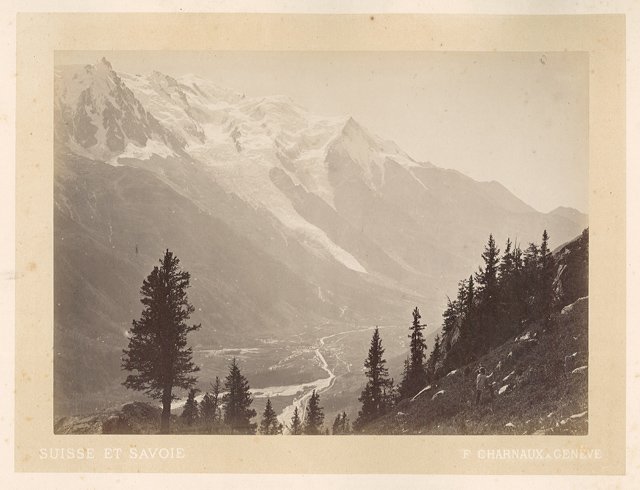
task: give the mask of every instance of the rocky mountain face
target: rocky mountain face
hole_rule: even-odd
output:
[[[537,240],[545,227],[556,245],[578,234],[586,225],[586,215],[565,209],[546,214],[535,211],[497,183],[477,182],[457,172],[412,159],[396,145],[372,134],[351,117],[321,117],[309,113],[284,96],[252,98],[218,87],[211,81],[188,75],[177,79],[155,72],[148,76],[119,73],[105,59],[92,66],[57,66],[55,89],[55,376],[56,410],[63,415],[87,408],[85,399],[96,405],[120,392],[120,356],[131,320],[140,314],[139,287],[166,248],[173,250],[193,277],[189,296],[196,309],[193,320],[204,326],[192,339],[199,347],[242,346],[283,338],[320,325],[404,322],[412,307],[419,304],[428,323],[438,324],[446,295],[477,260],[475,256],[491,231],[499,242],[509,236],[523,243]]]

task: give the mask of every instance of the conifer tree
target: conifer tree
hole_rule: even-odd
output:
[[[190,389],[197,380],[192,374],[200,369],[192,361],[192,349],[187,347],[187,334],[200,328],[200,325],[188,325],[187,321],[194,310],[187,297],[186,290],[189,286],[190,277],[189,273],[180,269],[178,258],[167,249],[158,267],[157,265],[143,282],[140,292],[142,296],[141,301],[144,307],[140,320],[134,320],[130,330],[128,348],[123,351],[122,368],[130,372],[123,384],[128,388],[139,391],[143,391],[152,398],[162,400],[162,411],[160,433],[168,433],[170,424],[171,402],[177,398],[173,392],[174,388]]]
[[[457,324],[458,316],[458,307],[457,300],[452,301],[448,296],[447,298],[447,305],[443,313],[443,320],[442,329],[444,334],[448,334],[451,333]]]
[[[458,284],[458,289],[456,302],[457,304],[457,310],[458,316],[466,315],[468,304],[468,289],[469,285],[466,279],[462,279]]]
[[[552,304],[553,300],[554,262],[552,254],[548,246],[548,241],[549,237],[545,228],[543,233],[539,256],[540,289],[539,292],[539,310],[541,318],[545,321],[549,320],[551,313]]]
[[[334,435],[338,435],[342,434],[342,414],[338,413],[335,418],[332,427],[332,434]]]
[[[362,405],[361,409],[356,420],[356,425],[360,427],[367,422],[382,415],[387,412],[391,405],[392,380],[388,376],[388,370],[385,365],[386,361],[383,356],[384,350],[380,336],[378,327],[376,327],[373,334],[368,355],[364,362],[365,374],[368,380],[359,398]]]
[[[188,398],[185,403],[181,417],[187,425],[191,426],[199,417],[198,403],[195,398],[196,394],[199,390],[193,388],[189,390]]]
[[[303,433],[307,435],[315,435],[322,434],[322,428],[324,417],[323,409],[319,404],[319,395],[314,389],[309,400],[305,413],[303,425]]]
[[[490,346],[497,342],[499,335],[499,329],[497,324],[498,316],[498,301],[499,297],[498,282],[498,272],[499,254],[500,250],[496,246],[495,241],[491,233],[482,255],[484,266],[479,268],[479,270],[476,274],[476,281],[478,284],[479,306],[478,317],[479,323],[485,328],[474,336],[478,343],[478,347],[475,349],[477,354],[482,354],[486,352]]]
[[[291,421],[291,426],[289,427],[289,431],[291,435],[301,435],[303,432],[302,424],[299,414],[297,405],[294,409],[293,415]]]
[[[225,393],[222,398],[224,405],[224,422],[230,429],[232,433],[245,434],[255,434],[256,424],[249,422],[251,418],[256,416],[256,411],[251,406],[253,399],[250,393],[250,388],[247,379],[242,375],[236,360],[234,357],[229,367],[229,373],[225,379],[224,387]]]
[[[206,427],[209,432],[213,432],[220,421],[221,416],[220,401],[220,395],[221,387],[219,378],[216,375],[215,382],[211,384],[211,391],[206,393],[205,394],[200,404],[200,413]]]
[[[414,395],[423,387],[426,380],[425,360],[427,347],[423,334],[425,325],[420,324],[421,317],[417,306],[413,311],[413,320],[409,335],[410,341],[410,350],[408,364],[406,367],[400,387],[400,394],[401,398],[406,398]]]
[[[466,292],[464,296],[464,314],[467,316],[472,316],[475,305],[476,297],[473,275],[470,275],[468,281],[466,282],[467,286]]]
[[[461,363],[467,363],[476,358],[475,352],[481,342],[479,336],[481,331],[478,327],[476,311],[476,294],[473,275],[470,275],[468,280],[461,281],[459,289],[459,300],[460,304],[458,320],[457,320],[460,330],[458,338],[453,354],[446,364],[448,368]]]
[[[480,267],[478,273],[476,273],[476,281],[479,286],[479,293],[486,309],[490,303],[495,303],[497,297],[499,252],[501,251],[496,247],[495,241],[492,234],[490,234],[487,244],[481,256],[484,262],[484,267]]]
[[[500,279],[503,280],[511,276],[515,267],[512,253],[511,249],[512,245],[510,238],[508,238],[505,247],[500,263],[499,268],[500,275]]]
[[[530,243],[523,256],[523,279],[522,283],[523,289],[522,293],[525,303],[525,317],[530,318],[536,318],[538,311],[536,297],[540,289],[539,256],[539,249],[534,243]]]
[[[341,428],[342,434],[350,434],[352,431],[351,425],[348,417],[346,412],[343,411],[342,416],[341,424]]]
[[[517,324],[524,319],[525,309],[525,293],[523,261],[523,254],[517,242],[513,247],[511,254],[511,260],[513,263],[513,270],[509,281],[511,290],[509,294],[509,297],[512,302],[510,315],[513,322]]]
[[[263,413],[261,422],[260,424],[259,433],[263,435],[277,435],[282,434],[283,426],[278,420],[275,411],[273,410],[270,398],[267,398],[267,402]]]
[[[514,333],[515,329],[519,322],[518,315],[518,301],[517,289],[519,280],[518,277],[518,270],[516,262],[515,249],[512,250],[512,242],[508,238],[506,244],[500,263],[499,268],[500,273],[499,280],[499,309],[498,313],[500,318],[499,322],[501,326],[500,338],[505,338]]]
[[[404,390],[407,385],[409,375],[410,365],[410,355],[408,355],[403,364],[403,368],[401,376],[401,381],[398,387],[398,400],[403,399],[406,395]]]
[[[342,413],[338,413],[335,418],[333,423],[332,430],[332,435],[343,435],[351,433],[351,429],[349,421],[347,414],[343,411]]]
[[[435,378],[436,374],[437,364],[439,362],[441,354],[441,346],[440,335],[438,334],[435,338],[433,348],[431,352],[427,361],[427,380],[431,383]]]

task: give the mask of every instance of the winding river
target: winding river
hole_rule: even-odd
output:
[[[375,327],[367,327],[340,332],[320,338],[316,347],[313,347],[316,358],[321,368],[327,373],[327,377],[323,378],[305,384],[288,386],[285,388],[296,389],[295,393],[302,391],[302,394],[294,399],[292,403],[284,408],[278,417],[279,422],[283,424],[287,427],[290,423],[295,409],[297,407],[301,420],[304,419],[304,412],[306,408],[306,404],[314,390],[318,393],[324,392],[330,389],[335,383],[336,375],[329,366],[321,350],[325,347],[325,342],[329,339],[354,333],[369,331],[377,328]],[[349,371],[350,367],[346,362],[342,361]],[[380,330],[391,326],[380,326]],[[265,391],[270,389],[268,388],[259,391]]]

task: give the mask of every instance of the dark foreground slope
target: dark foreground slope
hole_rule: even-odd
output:
[[[571,434],[582,435],[587,433],[588,379],[588,298],[584,297],[564,308],[548,327],[534,323],[517,337],[511,339],[476,362],[447,374],[411,400],[401,401],[393,412],[367,426],[365,432],[380,434]],[[486,395],[479,405],[475,406],[475,371],[482,364],[490,375],[492,371],[494,400]]]

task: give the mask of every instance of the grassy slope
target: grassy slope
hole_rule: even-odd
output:
[[[465,368],[441,378],[413,401],[403,400],[390,414],[375,421],[366,428],[366,433],[387,434],[567,434],[583,435],[587,433],[587,414],[572,418],[588,410],[588,382],[586,369],[572,373],[573,368],[588,365],[588,299],[580,299],[572,306],[568,307],[546,328],[538,324],[527,325],[522,334],[528,332],[533,340],[520,340],[514,337],[476,362],[468,365],[471,373],[465,376]],[[488,396],[476,407],[474,403],[475,371],[480,364],[486,367],[489,373],[493,372],[495,399],[491,401]],[[565,372],[564,359],[575,353],[569,370]],[[497,390],[506,385],[507,389],[499,396]],[[445,391],[434,398],[434,394],[441,390]],[[502,380],[512,372],[507,381]],[[495,369],[500,361],[501,369]]]

